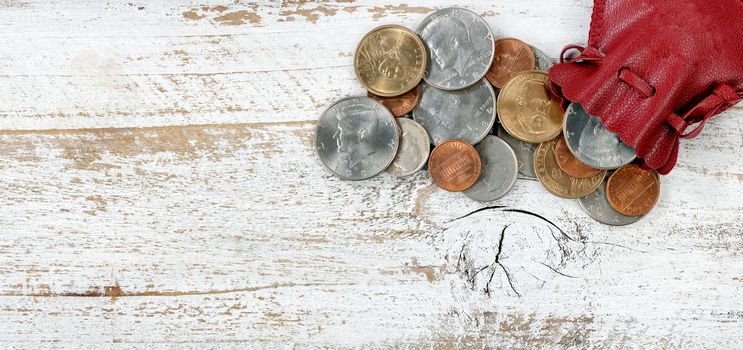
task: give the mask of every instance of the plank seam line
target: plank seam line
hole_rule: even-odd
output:
[[[189,296],[214,295],[248,292],[270,289],[302,287],[322,287],[345,286],[354,286],[358,283],[284,283],[282,284],[276,284],[261,286],[224,290],[202,291],[188,291],[180,292],[176,291],[168,292],[147,291],[143,292],[124,292],[117,286],[114,288],[106,287],[102,293],[99,289],[91,292],[71,293],[40,293],[18,294],[2,294],[0,297],[58,297],[67,298],[71,297],[92,298],[98,298],[102,297],[109,298],[134,297],[156,297]]]
[[[259,128],[273,126],[305,126],[309,124],[315,124],[317,120],[301,120],[297,121],[262,122],[244,123],[224,123],[202,124],[166,125],[160,126],[126,127],[81,128],[60,129],[16,130],[0,130],[0,136],[5,135],[45,134],[53,135],[57,134],[78,133],[105,132],[142,131],[154,131],[175,129],[188,128],[213,128],[217,129],[222,128]]]
[[[278,72],[306,71],[330,69],[349,67],[353,64],[342,64],[340,65],[334,65],[314,67],[304,67],[281,69],[249,70],[241,70],[226,72],[208,72],[204,73],[190,72],[164,73],[126,73],[104,74],[0,74],[0,77],[7,78],[30,77],[115,77],[140,76],[211,76],[220,75],[243,74],[252,74]]]

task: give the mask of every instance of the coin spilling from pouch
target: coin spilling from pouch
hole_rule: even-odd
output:
[[[657,174],[640,168],[634,149],[605,127],[600,119],[590,114],[579,103],[572,103],[563,111],[559,97],[553,96],[547,71],[555,62],[537,47],[515,38],[495,38],[487,22],[474,12],[463,8],[451,7],[435,11],[425,17],[414,31],[400,25],[386,25],[375,28],[361,38],[353,57],[354,73],[367,95],[344,97],[333,103],[322,113],[315,132],[315,148],[320,160],[333,175],[345,180],[365,180],[385,172],[404,181],[408,178],[426,172],[437,186],[449,192],[461,192],[471,199],[483,202],[499,200],[517,187],[518,180],[540,182],[547,192],[557,197],[576,200],[589,217],[608,225],[628,225],[646,216],[657,204],[660,194],[660,179]]]

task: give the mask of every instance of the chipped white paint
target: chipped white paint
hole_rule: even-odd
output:
[[[664,179],[660,205],[640,223],[627,227],[607,227],[590,220],[575,203],[550,196],[537,182],[520,180],[513,193],[491,205],[506,206],[457,219],[481,206],[465,197],[435,189],[424,172],[405,180],[385,175],[363,182],[343,182],[326,173],[311,148],[312,126],[322,108],[339,97],[363,92],[353,77],[350,56],[359,37],[377,25],[397,22],[414,28],[428,9],[452,4],[444,1],[384,5],[376,1],[337,2],[194,3],[190,4],[33,1],[0,3],[3,42],[0,60],[0,348],[149,348],[362,347],[513,348],[743,348],[743,307],[743,110],[736,108],[712,120],[700,138],[682,142],[680,165]],[[584,0],[503,1],[472,1],[459,4],[483,14],[498,35],[520,37],[555,57],[564,44],[585,41],[592,2]],[[514,210],[530,210],[552,221],[555,225]]]

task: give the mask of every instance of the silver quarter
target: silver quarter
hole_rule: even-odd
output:
[[[516,182],[518,171],[518,163],[516,155],[514,151],[508,143],[498,137],[492,135],[487,137],[479,143],[475,147],[479,154],[482,164],[482,170],[481,175],[477,183],[471,188],[464,192],[467,197],[483,202],[492,201],[502,197],[512,190]]]
[[[461,90],[449,91],[436,88],[426,84],[421,84],[421,95],[419,103],[412,112],[414,120],[421,124],[429,134],[434,146],[451,139],[461,139],[473,145],[479,142],[491,131],[496,119],[496,99],[494,90],[486,80],[482,79],[474,85]]]
[[[451,7],[436,11],[425,18],[416,30],[426,46],[428,58],[428,69],[423,79],[432,86],[446,90],[456,90],[465,88],[474,84],[484,77],[492,62],[495,48],[493,35],[489,26],[480,16],[473,12],[462,8]]]
[[[386,171],[392,175],[398,177],[402,177],[410,175],[423,168],[428,159],[430,151],[430,139],[425,129],[419,124],[412,119],[404,118],[398,118],[397,121],[401,130],[400,145],[396,156],[391,164]]]
[[[509,133],[499,126],[497,130],[497,136],[499,137],[509,144],[515,152],[518,162],[518,172],[523,176],[530,179],[537,179],[534,167],[534,155],[538,144],[532,144],[521,141],[512,137]]]
[[[397,152],[399,144],[399,129],[392,114],[380,103],[368,97],[356,96],[340,99],[328,108],[321,116],[316,131],[315,145],[319,158],[330,171],[342,179],[351,180],[363,180],[375,176],[387,168],[393,160]]]
[[[535,57],[536,61],[536,69],[543,71],[548,71],[554,64],[551,58],[544,53],[544,52],[539,49],[535,47],[530,45]]]
[[[563,130],[568,147],[578,160],[592,168],[609,170],[616,169],[630,163],[636,158],[635,149],[623,143],[618,135],[605,129],[598,118],[587,114],[580,104],[573,103],[566,109]]]
[[[634,217],[626,216],[618,212],[611,207],[606,197],[606,179],[598,189],[587,196],[577,199],[578,203],[587,214],[595,220],[608,225],[619,226],[628,225],[639,221],[642,217]]]

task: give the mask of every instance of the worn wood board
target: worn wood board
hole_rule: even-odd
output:
[[[353,74],[352,54],[359,37],[376,26],[395,22],[414,28],[427,12],[457,4],[482,14],[498,37],[517,36],[555,57],[565,44],[586,42],[592,2],[586,0],[435,1],[404,4],[378,1],[142,2],[54,1],[0,1],[0,231],[0,348],[307,348],[318,347],[479,348],[743,348],[743,109],[736,107],[713,119],[699,138],[682,142],[681,158],[675,171],[662,179],[662,197],[657,208],[642,221],[629,227],[609,227],[594,222],[572,201],[554,198],[535,181],[520,180],[511,194],[489,206],[501,206],[466,216],[484,205],[435,188],[425,172],[403,180],[385,174],[364,182],[344,182],[327,173],[314,155],[312,140],[314,123],[325,106],[343,96],[364,93]]]

